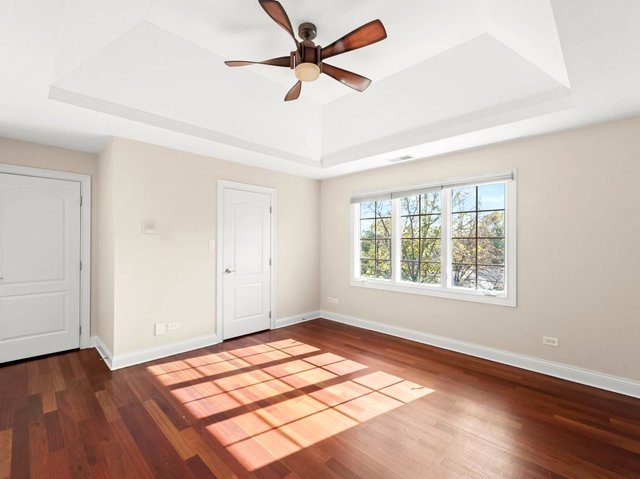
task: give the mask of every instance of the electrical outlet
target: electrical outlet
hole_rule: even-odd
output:
[[[173,323],[169,323],[167,327],[168,331],[172,331],[177,330],[180,328],[180,324],[179,322],[175,322]]]
[[[334,304],[338,304],[339,302],[338,298],[331,297],[327,297],[327,302],[330,303]]]
[[[165,323],[156,323],[155,326],[155,335],[157,336],[166,334],[165,333]]]
[[[558,338],[544,336],[543,339],[543,344],[549,346],[555,347],[559,347],[559,342]]]

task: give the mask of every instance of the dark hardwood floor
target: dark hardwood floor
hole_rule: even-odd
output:
[[[640,478],[640,400],[619,395],[320,319],[312,322],[229,341],[220,345],[113,372],[104,365],[95,350],[82,350],[0,367],[0,478],[192,478],[326,478]]]

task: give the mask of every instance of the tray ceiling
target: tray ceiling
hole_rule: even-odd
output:
[[[632,23],[640,18],[638,6],[621,0],[613,0],[605,10],[597,0],[407,0],[399,3],[380,0],[281,1],[294,25],[311,20],[318,26],[317,44],[326,44],[376,17],[383,21],[390,37],[381,43],[331,59],[330,63],[371,77],[375,83],[362,95],[325,76],[304,86],[300,101],[286,103],[281,100],[295,81],[291,70],[262,66],[230,70],[222,62],[229,59],[264,59],[288,54],[293,42],[262,10],[256,1],[214,2],[199,0],[60,0],[43,3],[36,0],[11,1],[0,22],[0,60],[10,67],[0,83],[0,134],[28,139],[30,135],[84,149],[99,150],[108,136],[115,135],[319,178],[380,165],[397,155],[424,156],[540,132],[555,119],[558,130],[602,117],[607,92],[603,86],[589,81],[601,65],[590,64],[581,43],[600,32],[594,52],[617,45],[627,47],[618,57],[606,58],[608,69],[621,77],[638,76],[639,67],[624,65],[640,37]],[[615,113],[621,116],[638,110],[640,95],[626,87],[612,96],[625,96],[627,103]],[[591,117],[579,114],[591,108]]]

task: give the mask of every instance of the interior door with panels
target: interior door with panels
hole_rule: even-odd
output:
[[[79,347],[80,325],[81,195],[81,182],[0,173],[0,362],[4,362],[71,349]]]
[[[271,194],[225,187],[223,193],[223,216],[222,257],[224,272],[222,276],[223,302],[222,310],[223,320],[223,340],[267,329],[271,326],[270,312],[271,308]]]

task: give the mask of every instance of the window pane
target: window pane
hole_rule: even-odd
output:
[[[419,277],[419,273],[418,269],[419,263],[416,261],[401,261],[401,278],[403,281],[418,282]]]
[[[368,258],[375,259],[375,240],[361,240],[360,245],[360,258]]]
[[[376,202],[360,203],[361,215],[366,216],[360,220],[360,242],[361,276],[366,277],[382,278],[389,279],[391,276],[391,230],[392,226],[391,213],[391,201],[384,201],[380,202]]]
[[[364,203],[360,203],[360,218],[363,219],[370,219],[374,218],[375,214],[375,202],[362,202]]]
[[[440,284],[440,272],[441,266],[437,263],[420,263],[420,282],[427,284]]]
[[[420,217],[421,223],[421,227],[420,238],[440,238],[441,234],[441,228],[440,215],[425,215]]]
[[[478,288],[493,291],[504,291],[504,267],[478,267]]]
[[[377,240],[377,258],[375,259],[382,260],[391,260],[391,252],[390,248],[391,240]]]
[[[478,237],[505,237],[505,218],[504,211],[495,211],[493,212],[478,213]]]
[[[418,238],[420,234],[420,227],[419,229],[420,221],[420,216],[405,216],[401,218],[402,234],[402,238]]]
[[[403,239],[401,245],[401,260],[419,260],[419,240],[409,240]]]
[[[421,195],[421,203],[420,212],[423,214],[436,214],[440,213],[440,201],[441,194],[438,192],[434,192]]]
[[[505,183],[495,183],[497,184],[478,185],[478,210],[496,210],[505,208]]]
[[[373,260],[362,260],[360,261],[361,267],[360,274],[364,277],[375,277],[375,261]]]
[[[389,199],[389,201],[386,201],[376,202],[376,216],[379,217],[391,217],[392,207],[392,203]]]
[[[391,277],[391,262],[389,261],[378,261],[377,264],[377,277],[383,279],[390,279]]]
[[[502,239],[478,239],[478,263],[484,265],[505,265],[505,241]]]
[[[391,238],[391,218],[384,218],[382,219],[376,219],[376,235],[378,239],[387,238]]]
[[[476,233],[476,213],[452,213],[452,237],[460,237],[462,238],[475,237]]]
[[[476,252],[476,239],[452,239],[452,262],[456,263],[475,264],[476,258],[475,256]]]
[[[454,264],[452,266],[452,285],[456,287],[471,288],[475,289],[476,285],[475,277],[476,271],[475,266]]]
[[[465,187],[465,188],[452,189],[452,211],[454,212],[475,211],[476,207],[476,187]]]
[[[364,239],[373,239],[375,236],[375,220],[361,220],[360,225],[360,237]]]
[[[410,197],[404,197],[400,199],[401,209],[401,215],[403,216],[419,214],[420,210],[419,205],[419,196],[414,196]]]
[[[440,240],[421,240],[421,255],[420,260],[427,262],[439,262],[440,260],[441,243]]]

